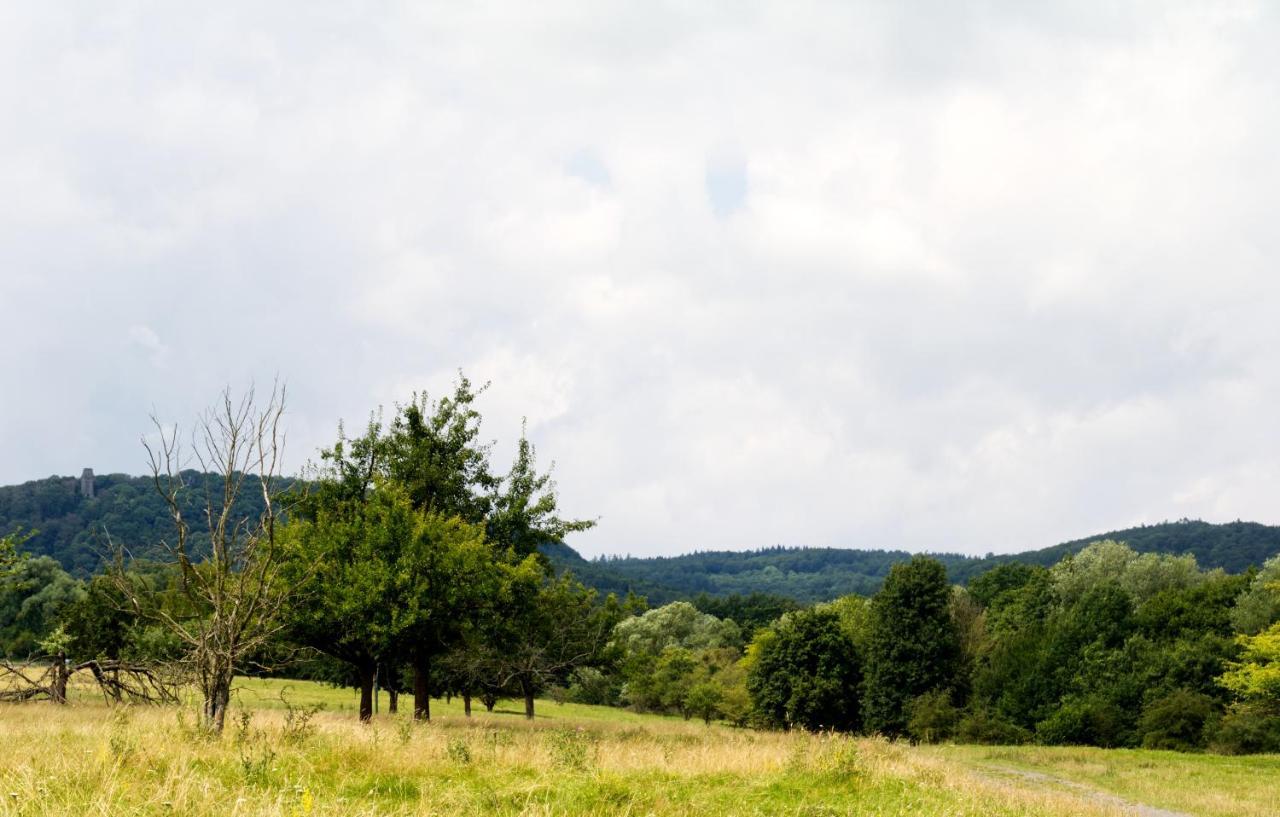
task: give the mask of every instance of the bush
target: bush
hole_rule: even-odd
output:
[[[962,743],[994,745],[1010,745],[1026,743],[1032,738],[1029,732],[1006,718],[985,708],[969,710],[960,718],[955,731],[955,739]]]
[[[1237,706],[1230,710],[1218,720],[1209,724],[1206,729],[1210,750],[1222,754],[1273,753],[1280,752],[1280,719],[1272,713],[1253,706]]]
[[[1208,696],[1186,690],[1178,690],[1145,706],[1139,722],[1138,730],[1143,748],[1186,751],[1197,749],[1203,746],[1204,727],[1213,710],[1213,701]]]
[[[691,686],[685,698],[685,708],[692,715],[700,718],[707,724],[720,715],[720,705],[723,695],[720,687],[713,683],[704,681]]]
[[[615,680],[593,667],[582,667],[573,672],[568,692],[568,700],[575,703],[612,706],[617,704],[619,691]]]
[[[960,712],[952,703],[950,690],[936,690],[916,697],[908,705],[908,716],[907,733],[913,740],[926,743],[935,743],[951,738],[954,734],[960,718]]]
[[[570,694],[569,690],[562,686],[558,685],[551,685],[545,689],[545,695],[557,704],[562,705],[570,699]]]
[[[1037,725],[1035,734],[1039,743],[1054,745],[1090,745],[1110,748],[1127,744],[1123,720],[1123,714],[1115,704],[1104,700],[1069,698],[1064,700],[1056,711]]]

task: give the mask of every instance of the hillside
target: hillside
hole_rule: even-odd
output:
[[[809,603],[851,593],[870,594],[877,589],[893,564],[911,558],[906,551],[827,548],[773,547],[750,551],[697,552],[677,557],[584,559],[569,546],[561,545],[545,551],[557,568],[572,570],[580,579],[604,592],[636,592],[656,605],[681,598],[767,593]],[[54,477],[0,488],[0,534],[19,529],[39,531],[24,547],[29,553],[52,556],[73,574],[86,575],[99,568],[108,538],[126,544],[137,557],[157,556],[160,543],[171,531],[164,507],[149,478],[111,474],[96,476],[94,497],[85,497],[72,477]],[[1202,566],[1241,572],[1280,552],[1280,527],[1240,521],[1222,524],[1183,520],[1104,533],[1012,555],[977,557],[948,553],[932,554],[945,564],[951,580],[962,583],[998,564],[1014,561],[1047,566],[1101,538],[1122,540],[1139,552],[1192,553]],[[187,518],[199,519],[202,481],[215,478],[191,471],[183,474],[191,488],[185,495]],[[238,512],[248,516],[260,512],[260,498],[246,491]]]
[[[95,572],[100,566],[110,540],[125,545],[139,559],[160,555],[162,541],[173,533],[164,503],[150,477],[109,474],[95,476],[93,498],[83,495],[77,478],[56,476],[0,488],[0,535],[19,529],[37,532],[23,547],[29,554],[53,556],[69,572],[82,576]],[[192,549],[198,553],[203,543],[199,533],[204,485],[220,485],[220,477],[185,470],[181,475],[189,489],[182,494],[183,513],[196,529]],[[258,516],[262,508],[262,499],[256,491],[243,491],[235,511],[242,517]]]
[[[714,596],[760,592],[789,597],[802,602],[822,601],[849,593],[868,594],[875,592],[893,564],[912,557],[904,551],[776,547],[744,552],[719,551],[694,553],[675,557],[583,559],[568,547],[549,554],[556,565],[570,570],[601,589],[647,593],[658,602],[705,593]],[[950,579],[960,584],[1000,564],[1012,562],[1049,566],[1101,539],[1122,540],[1139,552],[1192,553],[1201,566],[1239,573],[1280,553],[1280,527],[1240,521],[1222,524],[1185,520],[1106,532],[1044,548],[1011,555],[976,557],[944,553],[930,554],[946,565]]]

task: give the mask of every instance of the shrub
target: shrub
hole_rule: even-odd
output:
[[[1203,745],[1203,735],[1206,722],[1213,711],[1213,702],[1208,696],[1186,690],[1178,690],[1148,704],[1143,710],[1139,723],[1138,731],[1144,748],[1187,751],[1199,748]]]
[[[1218,720],[1209,724],[1206,729],[1210,750],[1222,754],[1273,753],[1280,752],[1280,720],[1271,713],[1256,706],[1235,706]]]
[[[447,743],[446,750],[448,758],[455,763],[459,765],[469,765],[472,760],[472,756],[469,745],[464,739],[456,737],[450,737]]]
[[[1037,742],[1054,745],[1092,745],[1110,748],[1127,744],[1122,714],[1116,705],[1108,701],[1095,699],[1067,698],[1056,711],[1036,726]]]
[[[955,731],[955,738],[962,743],[996,745],[1007,745],[1027,743],[1031,737],[1029,732],[1003,716],[988,709],[982,708],[968,711],[960,718]]]
[[[934,743],[951,738],[955,732],[961,714],[952,702],[950,690],[935,690],[916,697],[908,705],[907,733],[913,740],[926,743]]]
[[[692,715],[700,718],[707,724],[720,715],[720,704],[723,696],[720,687],[713,683],[704,681],[691,686],[685,698],[685,707]]]
[[[618,700],[618,689],[615,681],[594,667],[582,667],[573,672],[568,692],[568,700],[576,703],[596,705],[615,705]]]

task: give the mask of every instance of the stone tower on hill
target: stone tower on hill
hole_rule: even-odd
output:
[[[85,468],[82,473],[79,484],[81,494],[87,498],[93,498],[95,495],[95,486],[94,473],[92,468]]]

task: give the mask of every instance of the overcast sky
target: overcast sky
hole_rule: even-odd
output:
[[[1064,3],[1048,12],[1026,3],[654,3],[28,3],[0,0],[0,483],[94,470],[142,473],[149,411],[186,422],[225,385],[288,379],[291,468],[376,406],[447,387],[456,369],[492,384],[481,405],[502,466],[524,415],[544,465],[554,459],[564,510],[601,519],[598,529],[569,542],[585,553],[652,554],[779,544],[999,552],[1031,548],[1130,524],[1180,518],[1280,520],[1280,98],[1277,5],[1264,3]]]

